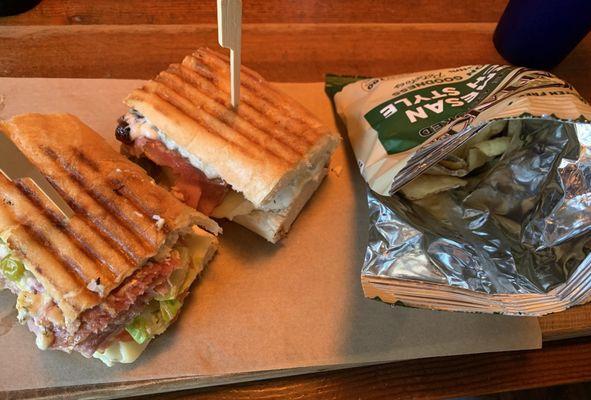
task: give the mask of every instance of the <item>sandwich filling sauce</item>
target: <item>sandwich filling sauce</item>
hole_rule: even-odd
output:
[[[16,308],[18,321],[22,324],[28,324],[29,329],[35,333],[36,337],[36,343],[39,348],[44,350],[50,347],[54,340],[54,334],[50,327],[53,322],[58,323],[63,322],[60,313],[52,299],[45,291],[43,287],[25,267],[24,263],[17,257],[12,254],[4,239],[0,239],[0,289],[7,289],[17,296]]]
[[[297,178],[281,189],[267,202],[258,209],[240,193],[233,190],[220,176],[214,168],[206,164],[177,144],[136,110],[132,109],[120,118],[115,137],[123,143],[124,152],[136,158],[146,157],[162,169],[156,178],[162,184],[169,187],[172,193],[187,204],[209,216],[231,219],[239,215],[246,215],[255,210],[282,214],[290,206],[308,182],[321,180],[332,151],[319,155],[320,159],[303,166],[297,172]]]
[[[12,253],[6,241],[0,238],[0,289],[7,289],[17,295],[18,322],[27,325],[36,336],[36,344],[41,350],[54,349],[67,351],[76,350],[85,356],[99,358],[109,366],[114,362],[133,362],[153,337],[162,333],[174,321],[191,284],[202,266],[209,240],[205,237],[192,236],[181,238],[161,261],[151,260],[106,297],[103,303],[81,314],[76,332],[68,332],[63,326],[63,317],[57,306],[41,285],[27,269],[26,264]]]

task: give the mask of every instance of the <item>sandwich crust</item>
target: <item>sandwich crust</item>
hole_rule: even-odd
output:
[[[329,169],[324,168],[321,175],[314,180],[307,182],[289,207],[279,212],[255,210],[248,214],[236,216],[233,220],[239,224],[253,231],[272,243],[276,243],[285,236],[290,229],[293,223],[303,208],[322,182]]]
[[[43,173],[77,214],[66,220],[28,178],[9,181],[0,173],[0,232],[9,232],[7,240],[12,251],[24,261],[26,267],[44,287],[63,313],[66,328],[76,329],[73,324],[82,312],[97,305],[126,278],[140,268],[164,246],[181,231],[197,224],[216,234],[219,230],[217,224],[203,215],[183,204],[158,185],[139,167],[112,149],[106,141],[75,117],[68,114],[24,114],[0,123],[0,130],[10,138],[36,167]]]
[[[241,66],[241,96],[239,108],[234,111],[229,101],[229,62],[227,58],[203,47],[184,59],[181,64],[174,64],[140,88],[133,91],[125,100],[126,104],[139,112],[177,144],[198,157],[202,163],[214,167],[220,177],[257,207],[265,204],[279,191],[295,180],[302,171],[306,171],[319,154],[330,153],[338,143],[338,137],[328,130],[305,108],[272,86],[257,73],[245,67]]]

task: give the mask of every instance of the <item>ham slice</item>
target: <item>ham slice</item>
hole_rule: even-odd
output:
[[[54,330],[55,340],[50,348],[67,350],[73,348],[89,358],[98,348],[110,338],[118,335],[134,317],[140,314],[146,305],[155,295],[160,285],[165,284],[172,271],[180,266],[180,258],[174,252],[171,257],[161,262],[150,262],[127,279],[114,291],[108,295],[103,303],[83,313],[80,318],[80,327],[74,336],[59,329]]]
[[[139,137],[133,143],[130,153],[136,156],[144,156],[161,167],[168,169],[173,181],[170,188],[173,193],[188,205],[209,216],[212,212],[223,200],[228,190],[228,185],[224,182],[220,180],[214,180],[208,179],[204,173],[190,164],[188,160],[183,157],[176,151],[168,149],[164,144],[157,140],[150,139],[145,137]]]

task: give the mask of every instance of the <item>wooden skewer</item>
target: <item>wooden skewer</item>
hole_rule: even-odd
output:
[[[218,39],[219,43],[222,47],[230,49],[231,93],[231,103],[234,108],[238,108],[240,93],[240,76],[241,54],[241,31],[242,9],[242,0],[217,0],[218,34]]]

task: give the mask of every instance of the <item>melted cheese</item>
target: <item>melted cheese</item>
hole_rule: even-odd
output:
[[[244,215],[248,214],[254,210],[254,205],[249,201],[245,199],[243,195],[232,190],[230,190],[226,195],[222,203],[215,208],[212,213],[211,216],[215,218],[225,218],[231,220],[235,217],[239,215]]]
[[[107,348],[102,351],[96,351],[93,355],[93,357],[99,359],[108,366],[110,367],[117,363],[132,363],[140,356],[150,342],[150,340],[146,340],[142,345],[132,340],[130,341],[118,341],[114,342]]]
[[[163,143],[169,150],[177,151],[183,157],[187,159],[191,165],[203,172],[207,177],[209,179],[221,178],[218,172],[211,166],[205,164],[196,156],[180,146],[163,132],[144,117],[137,114],[134,110],[131,110],[125,114],[124,119],[128,124],[130,129],[130,136],[132,140],[142,137],[155,140],[156,139]]]

